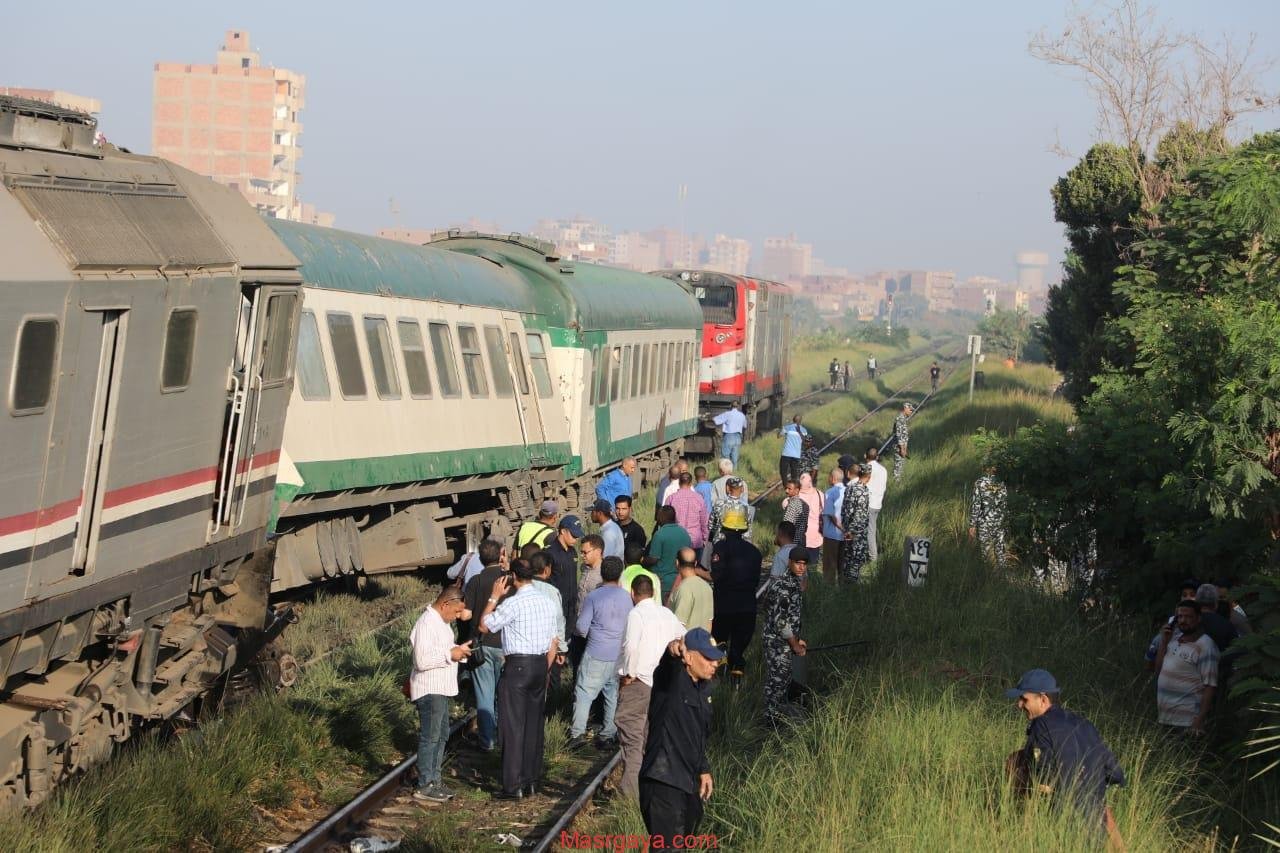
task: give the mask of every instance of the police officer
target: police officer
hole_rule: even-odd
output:
[[[969,516],[969,537],[976,540],[982,553],[992,557],[997,567],[1003,567],[1005,559],[1006,518],[1007,506],[1007,487],[995,477],[995,467],[988,467],[980,478],[975,482]]]
[[[776,722],[787,716],[795,716],[795,708],[787,703],[787,695],[792,677],[792,656],[805,656],[807,643],[800,638],[803,595],[802,583],[813,554],[805,546],[795,546],[788,555],[788,573],[770,583],[766,598],[766,619],[762,634],[765,668],[764,691],[764,710],[767,722]]]
[[[721,524],[725,537],[712,548],[710,572],[714,587],[712,633],[720,641],[728,641],[728,663],[731,679],[735,686],[739,684],[744,674],[745,651],[755,631],[757,606],[756,591],[760,583],[763,559],[760,551],[742,536],[748,528],[747,513],[739,507],[732,507],[725,514]]]
[[[871,465],[855,463],[851,469],[858,477],[846,485],[841,511],[841,522],[844,538],[840,555],[840,577],[842,581],[859,582],[861,569],[869,560],[869,549],[870,493],[868,484],[871,476]]]
[[[1020,794],[1038,793],[1051,797],[1055,809],[1071,803],[1090,825],[1111,835],[1113,842],[1120,842],[1116,849],[1124,849],[1105,799],[1106,786],[1125,784],[1124,772],[1094,726],[1084,718],[1063,708],[1059,703],[1060,689],[1052,675],[1044,669],[1033,669],[1023,674],[1017,685],[1005,691],[1007,698],[1015,699],[1017,707],[1029,720],[1024,747],[1009,756],[1005,767]]]
[[[895,418],[893,432],[896,449],[893,471],[893,476],[895,480],[899,479],[903,471],[908,454],[908,445],[909,435],[908,420],[914,411],[912,403],[904,403],[900,414]]]

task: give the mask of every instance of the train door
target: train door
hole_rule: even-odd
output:
[[[273,482],[269,470],[277,463],[289,393],[294,334],[300,309],[299,293],[295,287],[246,287],[241,307],[237,344],[229,386],[221,456],[217,478],[210,537],[228,536],[244,532],[246,516],[251,523],[265,523],[265,517],[247,516],[247,506]]]
[[[522,343],[523,327],[519,318],[513,315],[503,314],[503,328],[508,358],[514,377],[518,414],[531,464],[535,466],[548,464],[547,441],[547,432],[526,356]]]
[[[748,283],[742,289],[746,299],[745,318],[745,337],[743,349],[745,355],[744,378],[744,393],[749,400],[754,401],[757,397],[756,386],[759,381],[759,374],[763,367],[760,361],[759,342],[759,335],[761,328],[759,321],[759,289]]]

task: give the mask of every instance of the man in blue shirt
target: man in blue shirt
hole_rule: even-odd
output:
[[[575,626],[578,634],[586,637],[586,648],[577,672],[574,710],[569,747],[576,748],[585,744],[585,731],[592,704],[598,695],[604,693],[604,720],[597,746],[601,748],[616,747],[617,729],[615,723],[618,687],[617,665],[628,616],[633,606],[631,594],[621,588],[619,581],[624,569],[623,561],[615,557],[606,557],[601,564],[602,584],[586,596]]]
[[[1044,669],[1034,669],[1025,673],[1016,686],[1005,691],[1008,698],[1017,700],[1017,706],[1028,718],[1027,738],[1023,748],[1009,756],[1005,765],[1021,794],[1041,793],[1049,796],[1055,808],[1061,808],[1065,802],[1072,804],[1087,824],[1100,830],[1119,835],[1105,801],[1106,786],[1125,784],[1124,774],[1115,757],[1102,740],[1097,730],[1089,721],[1061,707],[1059,700],[1060,690],[1053,676]]]
[[[782,481],[794,480],[798,482],[801,472],[801,458],[803,450],[803,439],[810,434],[801,424],[801,415],[797,414],[792,418],[792,422],[784,426],[779,432],[783,440],[779,468]]]
[[[736,468],[747,422],[747,417],[741,412],[739,402],[735,401],[731,403],[731,409],[716,416],[713,421],[722,433],[721,457],[730,459]]]
[[[843,541],[843,531],[840,525],[845,488],[844,473],[840,467],[832,469],[830,476],[830,487],[825,491],[821,525],[821,532],[824,540],[822,548],[822,573],[825,581],[834,584],[838,575],[840,547]]]
[[[703,497],[709,515],[713,507],[713,484],[707,477],[707,471],[705,466],[696,466],[694,470],[695,483],[694,484],[694,490]]]
[[[608,473],[597,485],[595,491],[596,498],[607,503],[612,509],[615,499],[620,495],[631,496],[633,491],[632,486],[632,476],[636,470],[637,464],[634,457],[625,457],[619,467]]]

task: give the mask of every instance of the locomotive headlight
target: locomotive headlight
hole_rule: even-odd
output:
[[[726,333],[718,333],[715,338],[716,344],[722,344],[726,341],[727,337]]]

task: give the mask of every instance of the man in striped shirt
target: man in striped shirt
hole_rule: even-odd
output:
[[[1219,651],[1211,638],[1202,631],[1200,610],[1195,600],[1188,599],[1180,602],[1175,611],[1176,627],[1167,623],[1162,630],[1155,666],[1158,677],[1157,690],[1158,722],[1192,735],[1202,735],[1217,684]]]
[[[470,641],[459,645],[454,643],[454,634],[450,624],[457,619],[470,617],[463,602],[461,591],[454,585],[444,589],[416,622],[410,634],[413,665],[410,681],[410,697],[418,709],[420,720],[420,734],[418,748],[418,786],[412,797],[420,801],[445,802],[454,796],[442,783],[440,771],[449,729],[449,698],[458,694],[457,678],[458,662],[470,654]]]
[[[547,686],[547,671],[558,650],[557,621],[553,602],[533,588],[534,571],[527,561],[519,558],[511,564],[515,593],[508,599],[502,600],[508,588],[508,575],[496,579],[481,618],[483,631],[501,634],[505,662],[498,686],[498,719],[502,749],[502,790],[495,795],[495,799],[512,800],[534,793],[543,769],[543,750],[544,742],[543,711]]]

